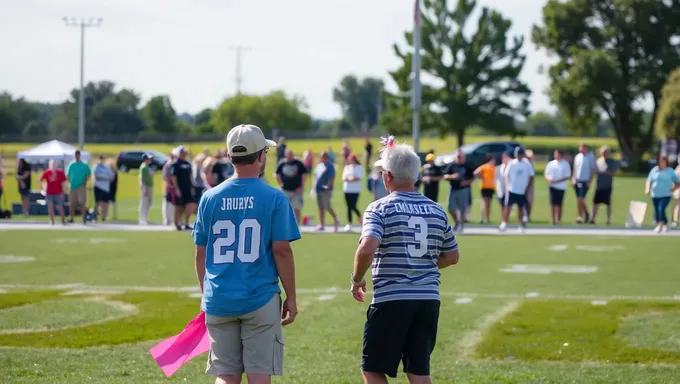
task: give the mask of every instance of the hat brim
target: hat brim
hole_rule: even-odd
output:
[[[277,143],[274,141],[266,139],[265,141],[266,145],[266,147],[277,147]]]

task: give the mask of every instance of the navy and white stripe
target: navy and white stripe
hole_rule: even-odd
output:
[[[395,192],[370,204],[364,213],[361,239],[371,236],[381,242],[375,253],[372,268],[372,274],[374,289],[373,303],[377,303],[396,300],[439,300],[439,270],[437,266],[438,256],[443,252],[451,252],[457,250],[458,244],[445,212],[438,204],[418,193]]]

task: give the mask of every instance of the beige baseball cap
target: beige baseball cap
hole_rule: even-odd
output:
[[[274,141],[266,139],[261,129],[255,125],[245,124],[241,124],[231,129],[228,134],[226,139],[228,153],[232,157],[241,157],[257,153],[267,147],[275,147],[278,145]]]

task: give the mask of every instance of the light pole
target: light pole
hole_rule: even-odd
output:
[[[230,46],[229,49],[236,51],[236,70],[235,68],[236,74],[235,78],[236,84],[236,90],[237,94],[241,94],[241,88],[242,82],[241,69],[242,53],[252,50],[250,47],[238,45],[239,46]]]
[[[85,120],[84,87],[84,49],[85,27],[100,27],[103,18],[78,19],[74,17],[69,18],[63,17],[62,19],[67,27],[79,27],[81,32],[80,37],[81,42],[80,51],[80,88],[79,101],[78,124],[78,141],[80,150],[84,149],[85,133]]]

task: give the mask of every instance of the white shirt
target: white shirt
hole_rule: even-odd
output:
[[[523,195],[525,194],[531,177],[535,175],[533,167],[527,159],[523,158],[521,161],[518,159],[513,159],[509,164],[506,171],[509,179],[509,192],[514,194]]]
[[[506,195],[506,188],[505,179],[507,164],[502,164],[496,168],[495,175],[495,181],[496,191],[497,197],[502,198]]]
[[[347,193],[361,193],[361,181],[364,175],[364,170],[362,166],[356,165],[348,165],[344,167],[342,175],[343,181],[343,191]],[[350,182],[344,181],[346,176],[354,176],[360,180]]]
[[[552,179],[571,178],[571,168],[569,164],[566,160],[562,159],[563,160],[553,160],[548,163],[544,171],[545,175]],[[559,190],[566,190],[567,186],[567,180],[556,183],[549,183],[550,188],[553,188]]]
[[[574,175],[577,181],[584,182],[590,180],[591,175],[593,171],[596,167],[596,161],[593,155],[590,152],[585,155],[581,153],[577,154],[574,159]]]

